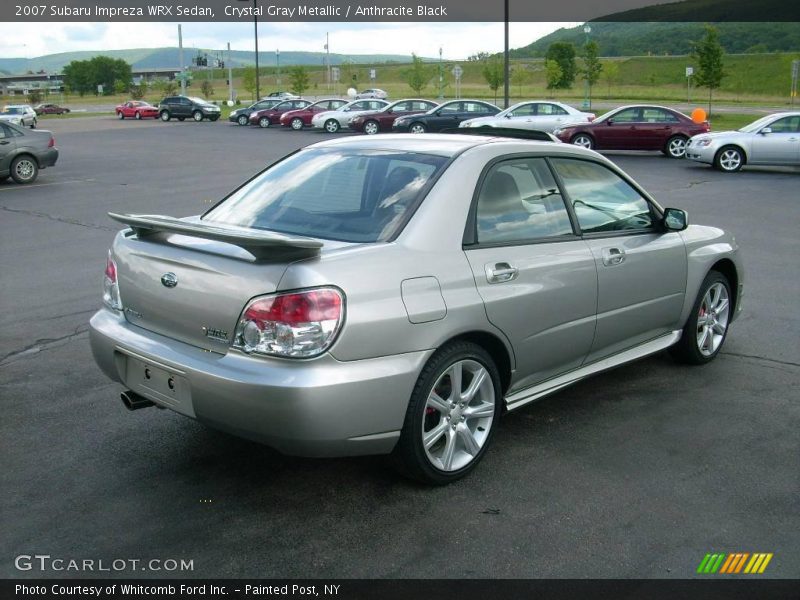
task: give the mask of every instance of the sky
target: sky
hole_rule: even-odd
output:
[[[330,32],[330,52],[345,54],[416,54],[427,57],[437,57],[441,46],[445,59],[462,59],[479,51],[496,52],[503,50],[503,23],[275,23],[259,23],[259,48],[261,52],[277,49],[284,51],[323,51],[326,32]],[[177,23],[15,23],[13,27],[5,27],[0,38],[0,58],[32,58],[48,54],[84,50],[105,50],[152,47],[177,46]],[[253,51],[253,24],[218,22],[214,23],[186,23],[182,25],[184,46],[222,50],[229,41],[233,50]],[[561,27],[571,27],[578,23],[510,23],[510,47],[521,47]]]

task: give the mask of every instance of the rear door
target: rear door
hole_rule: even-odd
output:
[[[645,150],[662,150],[666,145],[667,140],[673,135],[673,127],[677,127],[679,123],[678,119],[670,113],[660,108],[652,108],[644,107],[642,110],[642,123],[638,126],[640,143],[639,148]]]
[[[777,120],[769,125],[771,132],[754,134],[751,146],[751,154],[748,158],[748,162],[756,164],[760,163],[767,164],[782,164],[787,165],[800,164],[800,116],[789,116]]]
[[[552,163],[562,182],[562,188],[571,203],[584,239],[591,249],[597,268],[598,293],[597,298],[597,327],[588,362],[593,362],[680,328],[679,322],[686,290],[687,268],[686,250],[680,233],[662,231],[656,211],[637,189],[609,167],[589,160],[566,158],[553,158]]]
[[[551,132],[560,127],[565,123],[569,115],[563,108],[555,104],[542,102],[537,104],[537,110],[535,122],[535,128],[546,131]]]
[[[580,366],[589,352],[594,334],[597,297],[597,270],[591,249],[573,230],[567,209],[546,160],[540,157],[521,157],[498,162],[482,177],[470,225],[465,236],[465,253],[470,263],[478,290],[484,302],[489,320],[505,334],[513,346],[517,367],[517,380],[510,392],[516,391]]]
[[[15,137],[14,132],[11,128],[0,122],[0,173],[7,172],[10,168],[10,163],[16,149]]]

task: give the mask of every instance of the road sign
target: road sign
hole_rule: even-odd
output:
[[[369,76],[371,80],[375,80],[376,78],[376,69],[370,69],[369,74]]]
[[[332,78],[334,82],[338,82],[340,79],[340,68],[338,67],[332,67],[331,70]]]
[[[800,60],[793,60],[792,63],[792,76],[797,79],[800,69]]]
[[[457,79],[460,79],[463,74],[463,70],[461,66],[457,65],[453,68],[452,72],[453,76]]]
[[[692,76],[694,72],[694,71],[693,67],[689,66],[687,66],[685,70],[685,75],[687,78]]]

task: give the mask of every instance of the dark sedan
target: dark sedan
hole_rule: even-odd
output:
[[[65,114],[70,112],[70,108],[62,107],[56,104],[40,104],[33,108],[37,115],[48,114],[53,114],[60,115]]]
[[[360,114],[353,118],[349,123],[351,129],[371,135],[381,132],[390,132],[396,119],[403,116],[425,113],[437,107],[437,103],[428,100],[414,99],[403,99],[393,103],[381,110]]]
[[[301,130],[307,126],[311,126],[313,116],[321,112],[337,110],[349,102],[348,101],[339,99],[324,99],[315,102],[302,109],[288,111],[282,114],[279,120],[281,125],[285,127],[290,127],[295,130]]]
[[[417,133],[434,132],[452,128],[457,128],[462,120],[495,115],[502,110],[491,103],[477,100],[454,100],[442,104],[423,114],[411,115],[398,118],[393,123],[392,130],[396,132],[406,132]]]
[[[708,132],[710,128],[708,122],[696,123],[688,116],[675,110],[659,106],[643,105],[621,107],[611,111],[591,123],[581,123],[564,127],[553,132],[561,141],[596,150],[657,150],[672,158],[684,158],[688,139],[695,135]]]
[[[249,118],[251,114],[260,110],[264,110],[272,108],[281,102],[281,99],[273,98],[259,101],[246,107],[239,108],[231,112],[228,118],[230,122],[236,123],[241,126],[245,126],[249,124]]]
[[[32,131],[6,122],[0,122],[0,182],[10,177],[19,184],[29,184],[36,180],[40,169],[54,166],[58,158],[59,153],[55,145],[55,140],[51,132],[43,130]]]
[[[253,112],[250,116],[249,120],[251,125],[258,125],[259,127],[266,128],[271,126],[280,124],[280,118],[286,112],[305,108],[312,103],[306,100],[286,100],[270,108]]]

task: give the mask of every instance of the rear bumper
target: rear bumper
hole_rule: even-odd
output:
[[[59,154],[58,148],[52,147],[54,148],[49,148],[45,151],[37,155],[37,159],[40,168],[45,168],[54,166],[56,164]]]
[[[326,457],[390,453],[394,448],[404,421],[407,404],[419,373],[432,351],[418,352],[343,363],[327,354],[313,360],[288,360],[251,357],[234,351],[219,355],[161,336],[130,324],[122,315],[103,307],[90,321],[90,339],[94,358],[106,375],[156,403],[238,436],[264,443],[284,453],[303,456]],[[180,379],[183,397],[180,405],[173,405],[143,386],[137,366],[143,363],[164,370]]]

